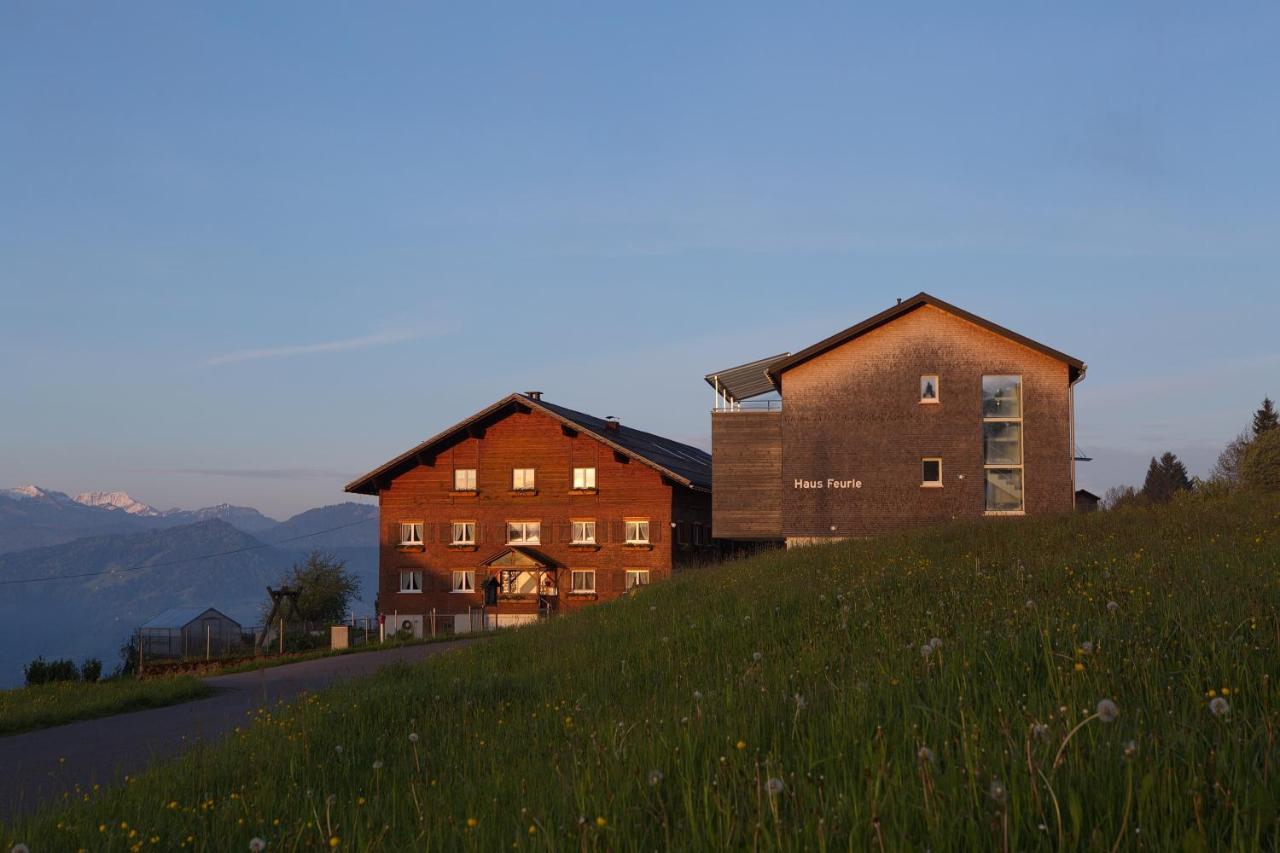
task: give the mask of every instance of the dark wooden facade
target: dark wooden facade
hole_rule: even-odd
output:
[[[710,465],[706,452],[651,436],[662,444],[633,439],[644,434],[561,409],[524,395],[514,395],[349,486],[347,490],[379,495],[381,516],[379,609],[397,629],[408,620],[414,633],[430,631],[433,615],[437,632],[490,626],[514,624],[624,595],[630,583],[662,581],[678,566],[714,559],[710,530]],[[649,447],[686,455],[679,472],[669,470],[633,449]],[[538,523],[537,542],[509,542],[509,523]],[[574,542],[574,522],[594,522],[594,543]],[[647,542],[629,542],[627,521],[647,521]],[[533,488],[516,489],[513,477],[515,469],[533,469]],[[456,544],[453,524],[473,524],[473,542]],[[475,470],[475,489],[457,489],[455,471]],[[401,525],[421,523],[421,542],[405,544]],[[592,590],[575,589],[574,572],[594,572]],[[594,486],[574,483],[574,469],[594,469]],[[404,572],[421,572],[420,589],[404,589]],[[456,572],[475,573],[460,591]],[[486,597],[486,587],[492,579],[499,586]]]
[[[789,544],[866,535],[951,519],[1070,512],[1074,504],[1073,386],[1084,374],[1084,364],[922,294],[910,303],[767,368],[782,399],[780,414],[733,410],[713,413],[714,536],[728,538],[785,539]],[[1019,471],[1021,503],[1016,509],[995,512],[989,504],[987,474],[993,468],[984,436],[984,376],[1018,376],[1021,391],[1019,464],[1005,467]],[[938,480],[925,482],[925,460],[937,460]],[[934,398],[922,399],[923,377],[932,377]]]

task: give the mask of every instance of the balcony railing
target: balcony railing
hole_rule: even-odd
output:
[[[713,411],[717,413],[732,412],[776,412],[782,409],[782,399],[748,400],[739,401],[731,399],[727,401],[718,396]]]

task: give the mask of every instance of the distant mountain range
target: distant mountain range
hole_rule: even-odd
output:
[[[362,580],[362,599],[356,610],[370,615],[377,578],[377,506],[350,502],[312,509],[279,523],[250,508],[225,504],[198,510],[157,510],[120,492],[84,493],[73,498],[59,492],[28,486],[0,491],[0,581],[35,578],[54,579],[0,585],[0,623],[5,625],[6,643],[0,646],[0,688],[20,684],[22,665],[35,657],[101,657],[109,671],[116,664],[118,648],[139,624],[171,606],[200,604],[217,607],[248,626],[258,621],[266,585],[276,583],[288,568],[312,550],[320,549],[343,559]]]
[[[88,536],[136,532],[179,526],[218,518],[240,530],[254,535],[267,534],[282,524],[289,525],[301,516],[297,516],[283,523],[264,515],[254,508],[222,504],[195,510],[170,509],[162,511],[134,499],[123,491],[87,492],[71,497],[64,493],[29,485],[0,490],[0,553],[64,543]],[[342,544],[358,544],[349,537]]]

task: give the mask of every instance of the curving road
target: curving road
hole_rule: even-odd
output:
[[[192,702],[72,723],[56,727],[0,737],[0,821],[58,801],[78,784],[83,789],[95,784],[108,785],[146,768],[151,762],[174,757],[199,740],[209,741],[245,722],[247,712],[343,680],[367,675],[393,662],[416,662],[477,641],[471,639],[324,658],[205,680],[217,690],[212,696]]]

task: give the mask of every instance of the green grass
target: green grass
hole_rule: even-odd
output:
[[[92,718],[108,716],[125,712],[174,704],[204,697],[212,693],[212,688],[192,676],[138,681],[130,678],[112,679],[95,683],[61,682],[0,691],[0,736]]]
[[[461,637],[453,635],[442,635],[432,638],[401,640],[389,639],[382,643],[374,642],[337,650],[326,648],[274,656],[267,655],[224,666],[215,666],[201,671],[201,677],[212,677],[259,670],[324,658],[371,652],[385,651],[396,648],[452,641]],[[489,636],[485,634],[466,635],[467,638]]]
[[[404,850],[1009,849],[1275,849],[1280,843],[1280,691],[1280,501],[1236,499],[1112,514],[970,525],[766,556],[678,577],[620,601],[510,633],[418,666],[395,667],[260,717],[229,740],[155,769],[88,802],[47,812],[0,832],[0,841],[51,850],[199,849],[242,850],[257,836],[276,849]],[[1209,693],[1227,693],[1228,713],[1212,714]],[[1120,710],[1112,723],[1095,716],[1103,698]],[[942,643],[926,657],[920,647],[936,636]]]

